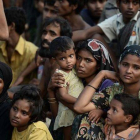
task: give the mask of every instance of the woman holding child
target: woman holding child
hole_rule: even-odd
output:
[[[87,85],[97,74],[100,70],[113,70],[113,65],[111,59],[107,50],[103,44],[100,41],[92,39],[93,40],[83,41],[81,42],[76,49],[77,60],[76,63],[76,72],[77,76],[83,79],[84,86],[85,85]],[[61,84],[64,84],[64,80],[63,75],[59,73],[55,73],[54,76],[53,76],[48,88],[49,94],[49,99],[52,98],[56,98],[54,93],[53,90],[54,90],[53,87],[61,87],[60,83]],[[97,90],[99,91],[107,87],[112,85],[114,83],[110,80],[107,80],[107,79],[103,81],[99,89]],[[54,115],[55,117],[57,113],[57,107],[58,109],[57,102],[52,101],[54,102],[50,102],[51,109]],[[73,104],[67,103],[69,102],[62,101],[63,104],[73,110]],[[102,135],[103,133],[101,128],[98,124],[94,127],[97,128],[96,131],[98,128],[97,135],[101,133]],[[73,122],[79,122],[80,124],[81,117],[82,116],[78,117],[80,118],[76,117],[76,121]],[[74,135],[77,131],[77,123],[74,130]],[[90,126],[90,122],[88,125]],[[88,116],[88,114],[85,115]]]
[[[91,111],[91,110],[99,108],[103,110],[107,110],[109,108],[109,104],[115,94],[125,93],[135,97],[140,98],[140,46],[136,45],[131,45],[133,46],[126,47],[120,57],[119,64],[118,66],[119,70],[118,77],[117,74],[115,72],[107,71],[102,71],[97,74],[92,81],[88,84],[80,95],[76,102],[74,106],[74,109],[76,112],[83,113]],[[104,78],[112,79],[110,80],[120,81],[120,83],[116,83],[113,85],[107,88],[106,88],[100,92],[97,91],[97,90],[101,83],[103,79],[106,79]],[[78,132],[78,138],[76,139],[84,139],[86,136],[86,134],[81,131]],[[122,132],[127,128],[124,128],[125,123],[116,131]],[[84,129],[84,126],[80,126],[79,130]],[[132,138],[136,135],[131,135],[131,139],[134,139]],[[139,123],[139,121],[135,121],[137,122],[138,125]],[[123,136],[122,139],[125,139]]]

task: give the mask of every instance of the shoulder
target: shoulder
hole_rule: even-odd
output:
[[[25,45],[26,49],[31,50],[35,50],[35,51],[39,48],[37,46],[30,42],[25,40]]]
[[[52,137],[45,123],[44,122],[38,121],[39,122],[32,123],[30,126],[31,131],[30,138],[32,140],[33,137],[33,140],[39,140],[36,138],[39,138],[41,140],[52,140]]]

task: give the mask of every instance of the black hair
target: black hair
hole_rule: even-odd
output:
[[[118,1],[120,4],[122,0],[118,0]],[[139,2],[140,4],[140,0],[139,0]]]
[[[59,37],[58,37],[51,42],[50,47],[50,53],[52,57],[58,56],[56,55],[61,52],[66,52],[66,50],[68,50],[72,48],[74,48],[74,44],[71,38],[70,38],[66,36],[61,36]]]
[[[70,5],[77,5],[77,7],[75,11],[76,14],[79,14],[84,7],[86,3],[86,0],[66,0],[68,1]]]
[[[36,87],[32,85],[28,85],[23,87],[22,86],[21,90],[15,93],[13,99],[11,103],[11,108],[15,103],[16,101],[25,99],[26,100],[30,103],[30,111],[31,113],[29,125],[30,124],[34,122],[40,121],[44,121],[45,116],[46,118],[44,111],[43,113],[43,108],[44,106],[43,101],[40,95],[40,90]]]
[[[43,29],[47,27],[48,25],[53,24],[55,26],[59,26],[57,24],[61,25],[60,26],[60,35],[63,36],[67,36],[71,38],[72,36],[72,30],[70,25],[67,20],[64,19],[60,17],[55,17],[53,18],[49,18],[45,19],[43,25]]]
[[[50,6],[54,6],[56,0],[44,0],[44,5],[46,5],[46,4]]]
[[[79,51],[83,50],[87,50],[88,51],[93,55],[93,51],[88,45],[88,41],[87,40],[85,41],[81,41],[77,44],[76,49],[76,55],[77,53],[78,55]],[[96,58],[95,60],[97,61]]]
[[[24,32],[25,28],[26,20],[25,12],[22,8],[16,7],[13,7],[5,9],[5,14],[8,26],[9,26],[13,23],[15,23],[15,31],[20,35]]]
[[[132,96],[128,94],[123,93],[121,94],[116,94],[113,99],[114,99],[122,103],[122,108],[124,112],[124,115],[132,115],[133,116],[133,120],[132,120],[131,124],[135,122],[138,117],[138,116],[140,113],[140,100],[139,99]]]

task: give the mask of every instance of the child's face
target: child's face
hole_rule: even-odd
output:
[[[24,99],[22,100],[17,100],[15,103],[12,107],[10,111],[10,121],[12,126],[17,127],[17,130],[20,132],[25,130],[26,129],[27,129],[29,121],[30,121],[30,114],[31,116],[30,111],[30,105],[28,101]]]
[[[139,0],[120,0],[122,1],[118,3],[118,7],[119,7],[121,14],[122,12],[124,22],[128,22],[135,16],[138,11],[140,7]]]
[[[124,124],[126,120],[126,115],[125,117],[124,112],[122,108],[122,103],[117,100],[113,99],[112,100],[110,104],[110,108],[107,113],[107,122],[109,125],[120,126]]]
[[[128,55],[124,57],[124,59],[120,62],[119,67],[119,72],[121,80],[126,84],[139,84],[140,78],[140,58],[138,56],[129,54]]]
[[[57,55],[55,59],[56,59],[57,62],[60,67],[60,69],[66,72],[67,72],[71,71],[74,66],[76,62],[76,58],[74,49],[72,48],[66,51],[67,52],[62,52]]]

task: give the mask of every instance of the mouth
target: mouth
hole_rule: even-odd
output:
[[[78,69],[77,71],[80,75],[80,73],[83,74],[84,72],[82,69]]]
[[[111,122],[111,120],[107,115],[107,122]]]
[[[94,11],[94,13],[101,14],[102,12],[102,10],[98,10]]]
[[[11,122],[15,124],[16,124],[20,123],[15,119],[12,119]]]
[[[130,80],[128,79],[132,79],[132,77],[128,75],[124,75],[124,78]]]
[[[131,11],[127,11],[126,14],[129,15],[133,15],[135,13]]]
[[[49,48],[49,44],[45,43],[44,43],[41,45],[45,48]]]
[[[72,67],[73,69],[73,65],[68,65],[67,68],[71,69]]]

